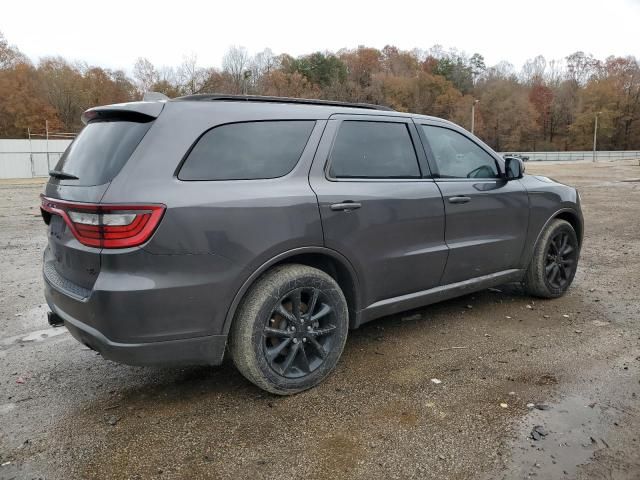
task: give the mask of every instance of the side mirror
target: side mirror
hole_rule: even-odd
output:
[[[505,169],[506,179],[509,180],[519,179],[523,177],[525,170],[524,162],[520,158],[514,157],[506,157],[505,160]]]

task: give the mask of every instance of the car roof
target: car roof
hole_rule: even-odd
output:
[[[170,101],[203,101],[207,102],[218,101],[253,102],[276,103],[307,105],[315,105],[332,106],[352,108],[360,108],[369,110],[390,111],[395,111],[391,108],[386,106],[367,103],[358,103],[317,99],[298,98],[271,96],[243,95],[205,94],[195,94],[175,98]]]
[[[134,102],[89,108],[83,115],[84,122],[93,114],[107,114],[111,112],[125,113],[129,112],[142,113],[152,118],[158,117],[164,106],[170,104],[174,107],[185,106],[197,106],[199,110],[206,105],[213,107],[220,107],[226,110],[232,106],[239,112],[252,112],[277,117],[281,115],[286,118],[292,115],[303,115],[308,118],[327,119],[333,115],[355,115],[407,117],[437,122],[459,128],[456,124],[441,118],[412,113],[396,111],[387,106],[364,103],[355,103],[329,100],[266,96],[244,95],[202,94],[197,94],[179,97],[172,99]]]
[[[210,102],[218,105],[229,102],[236,102],[240,104],[251,105],[257,108],[277,105],[290,111],[315,115],[319,118],[336,114],[353,115],[392,116],[417,118],[434,121],[456,126],[453,122],[437,117],[394,110],[388,106],[365,103],[348,102],[328,100],[270,96],[243,95],[203,94],[196,94],[171,99],[170,102]]]

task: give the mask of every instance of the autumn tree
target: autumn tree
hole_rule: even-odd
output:
[[[7,69],[15,66],[20,63],[29,63],[25,56],[15,47],[10,45],[2,33],[0,31],[0,69]]]
[[[45,93],[37,71],[32,65],[25,63],[19,63],[8,69],[0,69],[0,137],[13,138],[25,138],[29,129],[45,130],[45,121],[49,122],[50,128],[57,129],[62,125],[53,106],[47,102]]]
[[[522,68],[521,75],[521,80],[525,85],[532,86],[544,84],[545,79],[545,73],[547,65],[546,59],[541,54],[533,59],[530,59],[525,62]]]
[[[317,52],[297,58],[283,58],[283,66],[288,73],[293,73],[297,72],[304,76],[308,81],[321,87],[327,87],[333,84],[346,82],[347,74],[347,69],[345,64],[336,56],[329,53]]]
[[[250,57],[245,47],[233,46],[229,48],[222,60],[222,68],[225,73],[229,75],[231,82],[232,91],[227,93],[243,93],[245,89],[245,85],[249,81],[251,72],[250,67]]]
[[[493,78],[479,86],[479,104],[476,112],[482,119],[482,126],[478,131],[479,136],[497,151],[520,150],[528,150],[533,149],[532,137],[536,129],[535,120],[535,111],[528,99],[528,91],[512,78]]]
[[[461,93],[469,93],[473,87],[474,75],[474,70],[470,63],[461,55],[455,53],[444,56],[436,61],[432,71],[433,74],[441,76],[450,81]]]
[[[416,74],[420,69],[420,61],[413,53],[401,50],[394,46],[387,45],[382,50],[382,65],[385,72],[390,75],[406,77],[410,77]]]
[[[288,73],[279,70],[275,70],[263,75],[260,82],[260,93],[264,95],[273,96],[282,96],[302,98],[318,98],[321,93],[320,87],[314,85],[310,82],[299,72]]]
[[[71,64],[61,57],[50,57],[42,60],[38,66],[38,73],[42,83],[46,100],[56,112],[66,131],[73,131],[82,127],[80,116],[84,110],[90,106],[86,97],[84,78],[78,67]]]
[[[158,66],[144,58],[138,58],[132,68],[132,79],[124,70],[113,70],[55,57],[41,59],[35,66],[0,33],[0,136],[23,136],[29,127],[42,129],[46,120],[54,128],[76,131],[81,128],[80,115],[86,109],[96,105],[139,100],[145,91],[158,91],[171,98],[195,93],[248,94],[327,99],[388,105],[397,110],[437,116],[453,121],[466,128],[471,127],[471,108],[476,99],[475,133],[498,151],[587,149],[591,146],[595,116],[599,118],[599,145],[604,149],[640,149],[640,65],[635,57],[612,57],[602,60],[580,51],[558,60],[548,60],[542,56],[529,59],[518,72],[508,61],[488,66],[480,53],[469,56],[465,53],[437,45],[430,48],[405,50],[389,45],[380,50],[366,46],[294,56],[265,49],[253,55],[241,46],[231,46],[222,58],[221,68],[200,65],[193,54],[176,66]]]
[[[571,136],[570,143],[573,148],[588,149],[591,143],[595,120],[595,116],[599,115],[599,142],[602,149],[612,149],[616,148],[629,149],[638,144],[640,137],[640,66],[637,60],[632,57],[623,58],[617,57],[609,57],[593,75],[593,77],[579,93],[579,99],[580,109],[570,129]]]
[[[191,55],[184,58],[182,64],[178,67],[177,74],[178,81],[182,92],[185,95],[189,95],[203,93],[203,88],[209,76],[208,70],[199,66],[198,64],[196,55]]]
[[[122,70],[115,70],[103,69],[99,67],[90,67],[85,70],[83,76],[85,109],[95,105],[101,105],[128,102],[136,100],[139,95],[135,85],[126,75]]]
[[[528,97],[531,104],[536,112],[536,121],[538,126],[537,131],[541,140],[544,142],[548,140],[551,141],[551,132],[552,112],[553,100],[554,98],[552,90],[541,82],[538,82],[531,86]]]
[[[133,68],[133,75],[141,92],[154,91],[153,88],[156,84],[160,82],[160,75],[155,67],[147,58],[139,57],[136,61]]]

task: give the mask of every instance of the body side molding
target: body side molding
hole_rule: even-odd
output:
[[[363,309],[360,316],[360,324],[385,316],[431,304],[506,283],[520,281],[523,277],[525,271],[521,269],[510,269],[446,285],[439,286],[426,290],[379,301]]]

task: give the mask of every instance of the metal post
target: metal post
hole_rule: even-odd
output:
[[[245,70],[243,73],[243,94],[247,96],[248,90],[248,81],[252,74],[251,70]]]
[[[46,140],[46,159],[47,170],[48,172],[51,168],[49,162],[49,137],[48,120],[45,120]]]
[[[596,158],[597,140],[598,118],[598,114],[599,116],[600,112],[596,112],[595,117],[594,135],[593,140],[593,162],[596,162]]]
[[[471,132],[473,135],[474,131],[475,115],[475,101],[472,105],[471,122]]]
[[[31,172],[32,178],[35,177],[35,171],[33,157],[33,151],[31,138],[30,127],[28,127],[28,133],[30,152],[30,162]]]
[[[471,117],[471,133],[474,134],[475,122],[475,105],[480,101],[478,100],[474,100],[472,104]]]

